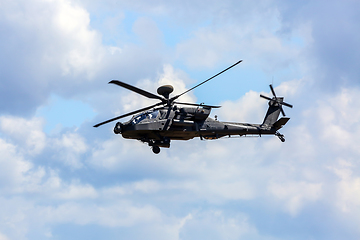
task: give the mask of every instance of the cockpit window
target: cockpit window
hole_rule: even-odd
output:
[[[155,111],[149,112],[147,117],[150,119],[153,119],[157,117],[159,113],[159,111],[157,110]]]
[[[133,124],[135,124],[139,123],[145,119],[154,119],[159,115],[159,111],[157,110],[155,111],[149,111],[141,114],[135,117],[134,118],[132,121]]]

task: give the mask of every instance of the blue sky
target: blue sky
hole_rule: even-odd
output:
[[[39,0],[0,0],[0,192],[0,240],[35,239],[221,239],[257,239],[261,240],[302,239],[359,239],[360,203],[359,126],[360,112],[359,27],[358,1],[286,1],[276,0],[249,1],[157,0],[153,1]],[[125,139],[112,133],[114,122],[97,128],[91,127],[97,123],[155,102],[108,83],[111,79],[118,79],[155,93],[158,85],[171,84],[179,94],[240,60],[241,64],[182,97],[182,101],[202,102],[223,106],[211,112],[211,116],[218,115],[219,120],[261,123],[268,105],[258,94],[270,94],[268,84],[273,83],[277,94],[295,107],[284,111],[291,119],[281,132],[287,137],[284,144],[274,137],[223,139],[215,141],[172,141],[170,149],[163,149],[159,155],[154,155],[148,145]]]

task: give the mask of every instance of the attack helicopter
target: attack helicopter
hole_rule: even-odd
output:
[[[229,67],[206,80],[182,93],[172,97],[169,96],[174,90],[171,85],[160,86],[157,90],[158,95],[149,92],[118,80],[113,80],[109,82],[144,96],[151,99],[158,99],[160,102],[144,108],[139,109],[94,125],[94,127],[98,127],[104,124],[126,117],[133,115],[130,120],[123,122],[117,122],[113,130],[115,134],[120,134],[127,139],[135,139],[147,144],[152,147],[152,151],[157,155],[160,151],[160,147],[169,149],[171,140],[189,140],[198,137],[202,140],[209,140],[218,139],[227,136],[240,135],[238,136],[254,135],[258,136],[267,135],[276,135],[282,142],[286,141],[284,135],[278,132],[290,119],[286,116],[282,106],[293,107],[293,106],[283,101],[285,98],[277,96],[272,85],[269,86],[273,96],[272,98],[260,94],[260,97],[268,100],[269,107],[261,124],[240,123],[232,122],[222,122],[209,117],[212,108],[220,108],[220,106],[180,102],[175,101],[181,96],[189,92],[223,73],[242,62],[242,59]],[[284,116],[279,118],[280,113]]]

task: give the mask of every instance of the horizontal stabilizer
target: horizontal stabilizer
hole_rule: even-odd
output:
[[[290,118],[284,117],[281,118],[273,124],[273,127],[277,130],[281,128],[288,122]]]

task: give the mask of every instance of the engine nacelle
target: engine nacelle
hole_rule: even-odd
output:
[[[205,120],[209,115],[211,111],[211,108],[207,107],[202,107],[200,106],[196,108],[191,108],[185,107],[180,109],[180,111],[181,115],[185,117],[185,119],[199,121]]]

